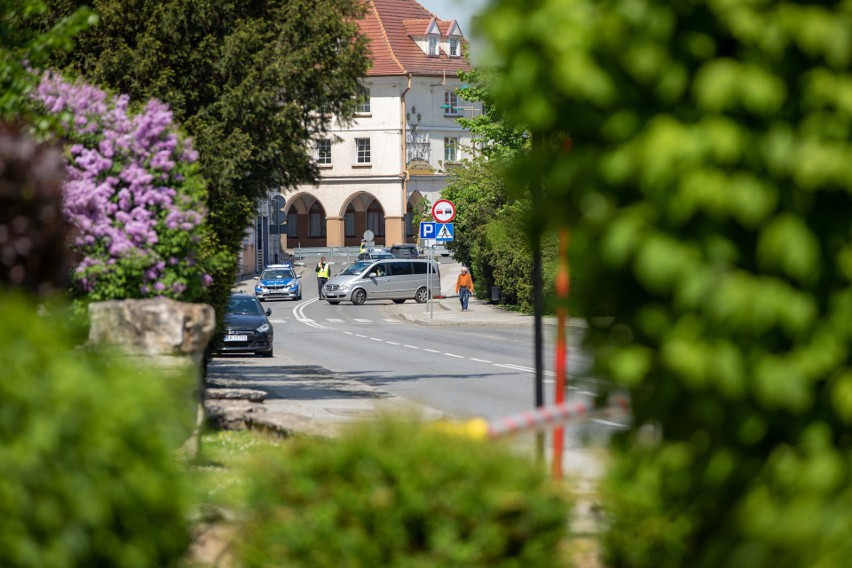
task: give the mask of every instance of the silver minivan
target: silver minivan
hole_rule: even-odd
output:
[[[429,300],[429,289],[440,291],[440,275],[438,263],[425,259],[382,259],[374,262],[353,274],[347,274],[347,269],[330,279],[323,288],[325,299],[331,304],[338,304],[342,301],[350,301],[358,306],[368,300],[390,299],[396,303],[402,303],[410,298],[421,304]]]

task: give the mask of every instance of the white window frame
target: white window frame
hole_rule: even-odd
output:
[[[459,105],[459,98],[456,92],[452,90],[445,91],[444,116],[461,116],[461,108]]]
[[[449,37],[449,57],[461,57],[461,42],[460,38],[456,37]]]
[[[360,87],[357,102],[357,114],[371,114],[371,99],[370,88],[361,84]]]
[[[433,33],[428,36],[428,50],[427,52],[430,57],[436,57],[440,54],[438,53],[439,43],[439,37]]]
[[[317,139],[316,156],[316,161],[318,165],[332,165],[332,156],[331,149],[332,145],[330,139]]]
[[[457,163],[459,159],[459,138],[453,137],[444,137],[444,163]]]
[[[356,152],[356,164],[363,165],[371,164],[371,147],[370,138],[355,138]]]

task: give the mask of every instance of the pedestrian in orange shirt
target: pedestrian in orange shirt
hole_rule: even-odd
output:
[[[462,311],[468,311],[468,304],[470,296],[474,289],[473,281],[466,267],[462,267],[456,283],[456,292],[458,293],[461,305]]]

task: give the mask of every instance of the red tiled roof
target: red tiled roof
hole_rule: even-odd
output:
[[[367,76],[396,75],[404,75],[408,73],[415,75],[440,76],[446,75],[455,76],[458,69],[471,69],[463,58],[451,58],[441,49],[438,57],[431,57],[422,51],[411,36],[423,36],[434,17],[443,36],[446,36],[455,20],[441,20],[415,0],[365,0],[367,4],[367,14],[359,23],[362,32],[369,40],[372,64]]]

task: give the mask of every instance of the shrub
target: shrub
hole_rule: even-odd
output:
[[[193,383],[138,370],[126,360],[75,347],[85,339],[78,330],[66,324],[62,312],[40,317],[26,299],[8,294],[0,299],[0,361],[4,362],[0,390],[0,566],[11,568],[93,566],[135,568],[175,566],[187,548],[185,485],[182,466],[174,459],[177,446],[187,438],[192,421],[179,422],[178,417],[192,415],[176,405],[192,403],[189,393]]]
[[[568,504],[539,468],[515,454],[483,443],[425,431],[416,425],[384,420],[376,424],[359,426],[338,440],[322,444],[313,440],[295,439],[280,452],[265,453],[246,476],[251,482],[246,520],[236,540],[239,557],[245,566],[367,567],[472,566],[552,567],[561,565],[559,550],[567,531]]]
[[[571,228],[572,271],[588,279],[572,293],[590,310],[610,302],[612,319],[590,329],[599,371],[632,391],[633,421],[621,441],[613,480],[623,486],[608,507],[613,533],[606,538],[614,566],[781,567],[847,565],[852,551],[852,332],[852,238],[848,213],[852,208],[852,107],[849,103],[852,13],[848,3],[794,1],[544,0],[531,9],[522,0],[497,0],[479,24],[493,41],[495,63],[502,71],[496,96],[512,119],[530,127],[535,149],[514,170],[513,185],[547,188],[540,213]],[[638,441],[645,427],[654,426],[657,443],[644,445]],[[540,34],[540,23],[548,21],[554,33]],[[633,555],[657,544],[657,554]],[[646,495],[637,494],[638,479]]]
[[[64,213],[75,229],[73,245],[81,257],[73,272],[76,292],[88,301],[134,298],[166,297],[188,301],[199,301],[211,279],[198,261],[197,249],[204,232],[206,189],[197,170],[197,154],[172,124],[172,114],[165,104],[151,99],[139,113],[131,112],[127,95],[113,97],[99,89],[81,82],[69,83],[57,75],[47,72],[33,95],[49,114],[60,117],[67,137],[73,143],[68,150],[68,177],[63,188]]]

